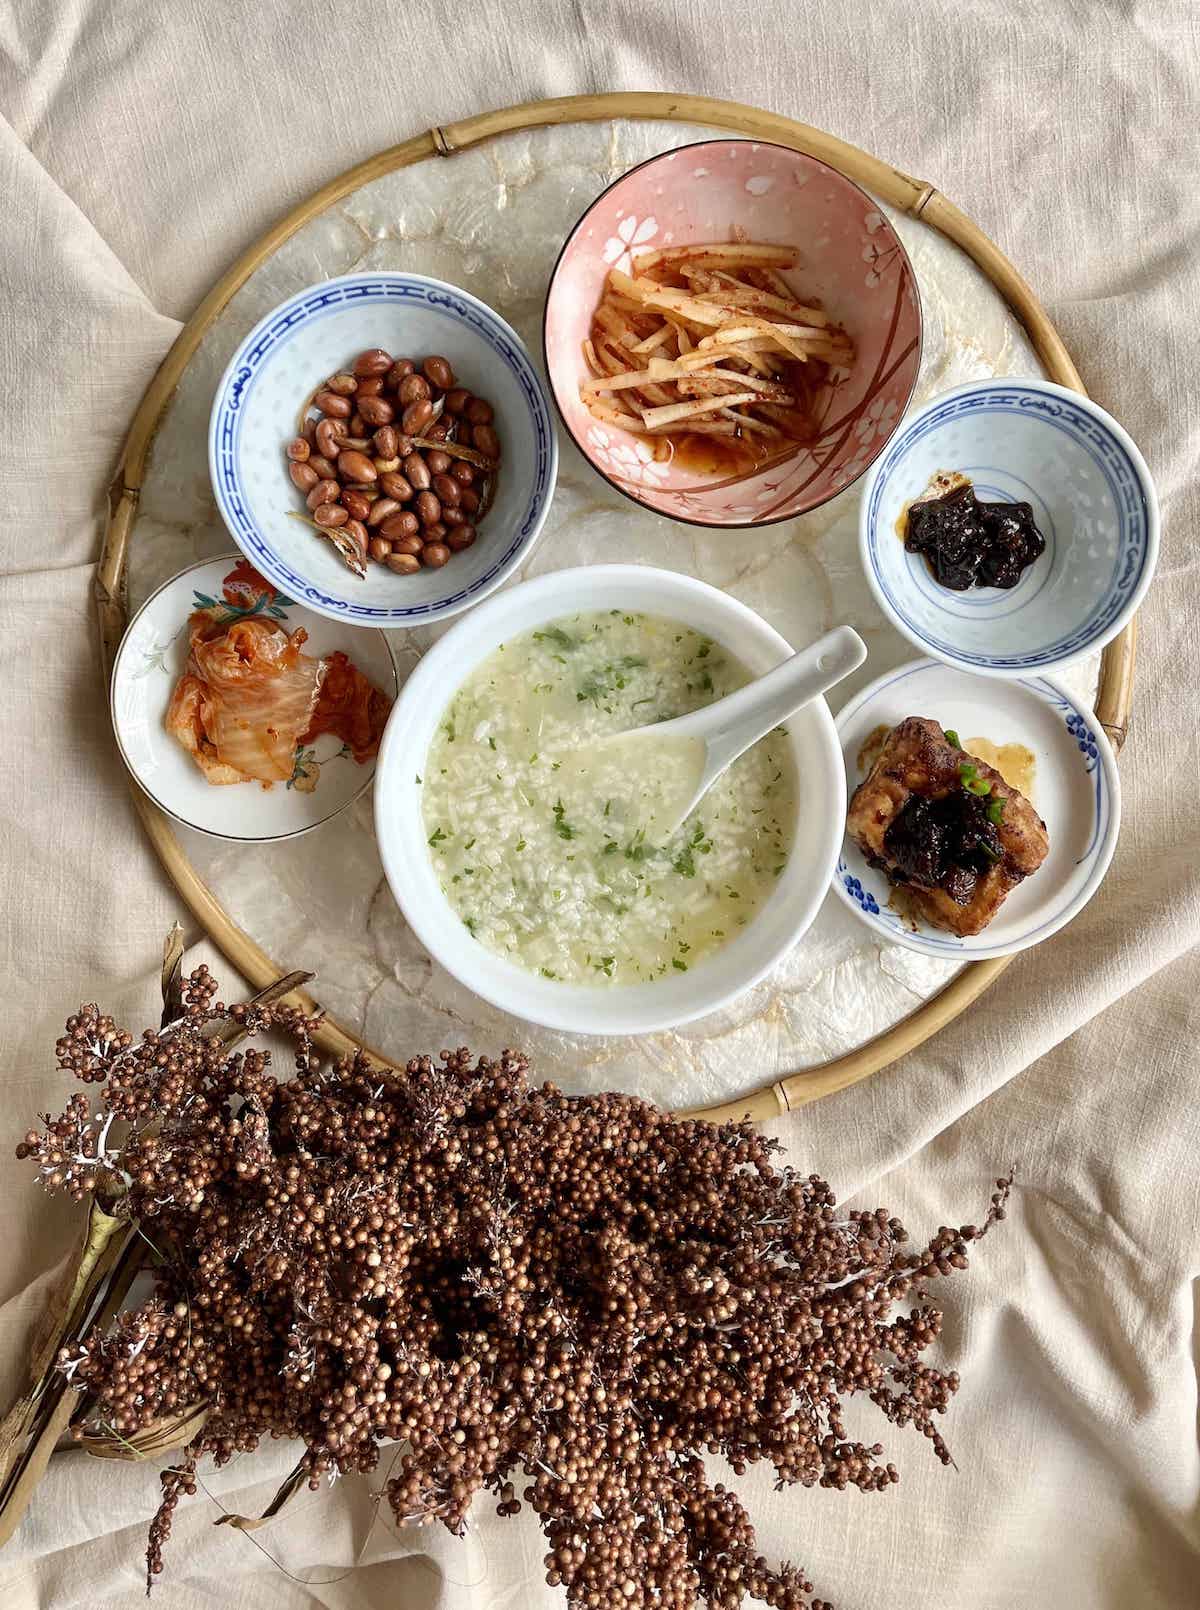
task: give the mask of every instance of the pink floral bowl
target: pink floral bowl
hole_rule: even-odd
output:
[[[831,499],[867,471],[896,429],[914,388],[920,363],[922,323],[916,278],[904,247],[875,200],[829,165],[790,148],[742,140],[715,140],[664,152],[626,173],[599,196],[569,235],[550,280],[544,323],[545,362],[555,401],[575,445],[608,482],[638,503],[674,519],[702,526],[747,527],[795,518]],[[818,434],[781,463],[714,478],[654,457],[647,440],[596,419],[580,398],[580,383],[590,376],[582,348],[611,267],[629,271],[634,253],[664,246],[739,239],[794,246],[801,260],[786,276],[801,300],[816,301],[846,330],[855,346],[855,361],[849,369],[833,369],[820,398]]]

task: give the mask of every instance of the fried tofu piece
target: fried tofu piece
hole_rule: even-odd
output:
[[[908,892],[914,911],[932,926],[963,936],[978,934],[987,927],[1012,889],[1039,869],[1049,850],[1047,827],[1024,796],[1010,786],[994,768],[950,744],[936,720],[909,716],[888,733],[870,773],[851,798],[847,820],[848,832],[870,863]],[[974,857],[975,865],[948,864],[944,852],[948,835],[933,819],[946,814],[964,794],[960,768],[966,760],[974,767],[978,778],[991,786],[985,802],[1004,801],[1002,818],[990,828],[995,848]],[[902,855],[888,833],[914,798],[933,802],[931,811],[910,810],[905,821],[928,817],[928,852],[923,861],[919,852]],[[963,799],[965,810],[979,809],[966,794]]]

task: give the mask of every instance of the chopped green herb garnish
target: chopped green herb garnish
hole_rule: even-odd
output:
[[[963,746],[960,741],[958,733],[953,729],[945,729],[945,736],[948,742],[954,747],[961,750]]]
[[[475,918],[471,917],[467,917],[463,919],[464,925],[474,937],[476,934],[477,923]]]
[[[994,847],[986,840],[981,838],[977,841],[979,849],[993,862],[999,862],[1002,858],[1002,851]]]
[[[996,797],[988,804],[986,813],[989,821],[995,824],[1000,823],[1004,814],[1005,799],[1001,797]]]
[[[515,851],[520,852],[524,851],[526,847],[526,840],[522,838],[515,844]]]
[[[417,785],[421,785],[422,779],[419,773],[415,775],[414,781]]]
[[[475,837],[473,837],[463,845],[464,851],[468,851],[474,846],[477,841]]]
[[[688,970],[688,964],[677,957],[672,959],[672,966],[677,970],[683,972]]]
[[[558,975],[552,970],[543,966],[538,969],[542,977],[553,980],[557,979]]]
[[[619,849],[619,845],[617,841],[613,840],[608,840],[605,845],[604,849],[602,853],[608,855],[616,853]]]
[[[443,828],[439,826],[429,837],[427,842],[431,846],[435,846],[445,840],[448,836]]]
[[[959,767],[959,775],[964,789],[978,797],[984,797],[991,793],[991,784],[984,779],[980,779],[976,765],[968,763],[962,763]]]
[[[612,801],[611,798],[606,800],[603,815],[607,818],[610,814]]]
[[[552,809],[555,821],[555,830],[560,837],[567,840],[574,839],[577,835],[576,831],[564,818],[565,808],[560,798]]]
[[[577,646],[577,640],[557,626],[551,626],[539,631],[535,631],[533,635],[535,641],[548,641],[554,643],[557,647],[568,651],[573,649]]]
[[[495,738],[489,735],[488,740],[488,745],[491,750],[495,751],[497,747]]]

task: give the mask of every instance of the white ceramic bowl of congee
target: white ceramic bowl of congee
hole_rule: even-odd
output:
[[[747,606],[713,587],[678,573],[634,565],[611,565],[554,572],[492,597],[453,626],[422,659],[396,701],[381,747],[375,779],[375,823],[385,874],[404,917],[429,955],[480,997],[515,1016],[558,1030],[589,1034],[637,1034],[668,1029],[715,1011],[758,982],[801,940],[829,890],[843,834],[846,810],[845,770],[834,724],[824,700],[818,699],[788,720],[782,739],[796,772],[790,843],[771,886],[745,925],[702,958],[684,967],[670,966],[649,982],[610,981],[598,967],[586,983],[556,977],[556,968],[524,966],[475,939],[443,889],[424,806],[426,762],[457,692],[501,645],[568,617],[616,612],[673,621],[710,639],[754,676],[768,672],[792,653],[792,645]],[[549,810],[554,802],[543,798],[537,808]]]

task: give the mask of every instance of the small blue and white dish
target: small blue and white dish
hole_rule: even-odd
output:
[[[1159,512],[1154,484],[1142,455],[1120,424],[1088,398],[1047,381],[997,378],[967,384],[936,397],[907,419],[865,478],[860,514],[860,552],[868,583],[884,613],[921,652],[979,676],[1023,677],[1061,668],[1105,646],[1130,620],[1151,582],[1159,547]],[[977,588],[955,593],[936,582],[923,555],[907,552],[902,538],[906,506],[926,493],[935,476],[956,471],[968,477],[981,501],[1028,502],[1047,547],[1011,590]]]
[[[834,879],[834,890],[845,905],[872,928],[879,939],[951,961],[969,961],[1014,954],[1052,935],[1078,914],[1099,889],[1115,850],[1120,824],[1120,786],[1114,754],[1093,713],[1062,684],[1042,675],[987,681],[924,658],[886,673],[856,695],[835,718],[851,795],[864,779],[877,752],[876,735],[911,715],[931,718],[958,734],[964,747],[1004,771],[1010,755],[1023,761],[1021,781],[1011,778],[1046,823],[1050,849],[1040,868],[1010,893],[989,926],[969,938],[936,929],[892,904],[893,890],[883,872],[871,866],[849,836],[844,839]],[[1007,752],[998,757],[989,746]]]
[[[497,588],[527,557],[542,530],[555,487],[558,453],[550,403],[528,352],[512,328],[486,304],[456,287],[424,276],[389,270],[343,276],[299,291],[261,319],[238,348],[218,385],[208,432],[210,474],[219,511],[234,540],[251,563],[280,590],[315,612],[348,623],[386,628],[428,625],[457,614]],[[435,353],[448,358],[460,382],[492,403],[503,450],[494,503],[480,523],[477,543],[442,567],[404,577],[373,563],[362,581],[342,563],[332,546],[288,512],[307,513],[287,473],[286,444],[295,434],[300,407],[318,384],[371,346],[418,359]]]

